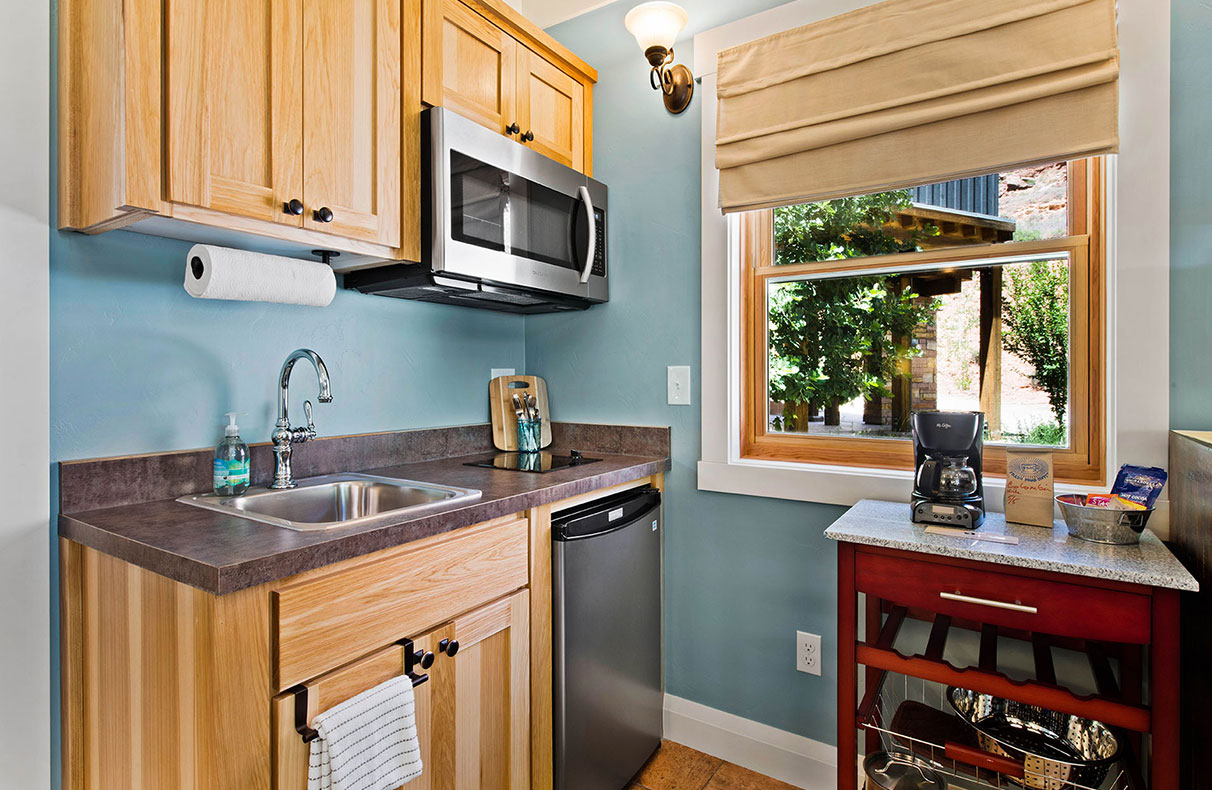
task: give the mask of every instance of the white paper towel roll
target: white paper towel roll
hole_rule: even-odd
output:
[[[332,269],[327,264],[196,243],[187,254],[184,286],[188,293],[196,298],[283,303],[313,306],[328,306],[335,296],[336,282]]]

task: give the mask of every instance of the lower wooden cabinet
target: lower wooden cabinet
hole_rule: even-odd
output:
[[[436,656],[427,681],[416,687],[425,774],[408,788],[529,788],[530,779],[530,686],[529,519],[512,515],[218,597],[69,541],[61,540],[63,745],[64,790],[303,790],[310,749],[295,728],[296,693],[306,688],[306,720],[405,671],[404,639]],[[443,638],[459,641],[453,656],[438,651]]]
[[[413,649],[436,654],[433,666],[423,672],[429,679],[415,687],[417,725],[424,773],[408,784],[408,790],[524,790],[529,787],[529,595],[524,590],[460,616],[412,640]],[[274,787],[278,790],[306,790],[309,748],[296,728],[296,708],[299,693],[305,696],[309,724],[319,714],[406,671],[404,646],[394,645],[300,685],[302,689],[279,694],[273,701]],[[459,644],[453,657],[439,650],[444,641]]]

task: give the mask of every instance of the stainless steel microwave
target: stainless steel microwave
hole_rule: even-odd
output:
[[[423,261],[347,273],[345,285],[365,293],[523,313],[535,313],[582,309],[608,300],[607,186],[524,145],[443,108],[426,109],[422,118],[422,193]]]

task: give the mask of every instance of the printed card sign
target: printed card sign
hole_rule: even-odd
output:
[[[1052,453],[1035,449],[1024,449],[1006,448],[1007,472],[1004,505],[1007,522],[1053,527],[1054,497],[1054,481]]]

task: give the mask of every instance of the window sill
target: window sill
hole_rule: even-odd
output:
[[[698,461],[698,490],[826,504],[851,506],[864,499],[909,502],[912,486],[913,475],[911,471],[752,460],[739,460],[726,463]],[[1003,512],[1004,478],[984,477],[986,508],[991,512]],[[1168,539],[1168,502],[1160,499],[1148,527],[1163,540]],[[1090,492],[1090,485],[1059,483],[1055,485],[1055,494]]]

